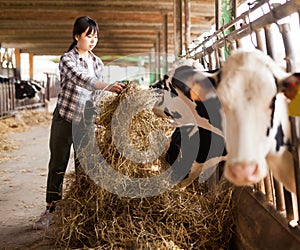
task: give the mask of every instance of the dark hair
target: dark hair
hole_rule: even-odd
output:
[[[99,33],[99,29],[97,24],[94,20],[87,16],[83,16],[78,18],[77,18],[74,24],[73,29],[73,41],[68,50],[69,51],[73,49],[77,44],[77,40],[75,38],[76,35],[80,35],[85,32],[88,27],[87,35],[91,34],[92,32]]]

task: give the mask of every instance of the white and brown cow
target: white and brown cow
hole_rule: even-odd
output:
[[[256,183],[264,178],[270,168],[275,178],[281,182],[290,191],[295,192],[295,183],[293,161],[291,153],[289,151],[289,145],[291,137],[290,132],[290,126],[287,108],[288,104],[288,100],[283,93],[278,91],[284,85],[289,86],[289,83],[293,83],[284,91],[288,97],[293,98],[294,91],[289,90],[298,85],[297,74],[288,74],[281,68],[268,56],[257,50],[249,52],[239,50],[232,53],[223,66],[219,76],[220,80],[217,85],[217,92],[222,104],[224,112],[223,123],[223,128],[227,152],[228,152],[224,172],[224,176],[233,183],[240,186]]]
[[[213,74],[207,74],[213,82],[223,107],[222,117],[222,123],[227,153],[224,174],[227,179],[238,186],[253,184],[263,179],[270,168],[275,178],[281,182],[289,190],[295,193],[295,181],[292,155],[289,151],[290,135],[290,127],[287,110],[288,100],[281,90],[285,84],[285,94],[291,99],[295,97],[299,76],[295,74],[288,74],[281,68],[268,56],[257,50],[249,52],[238,50],[231,54],[220,71]],[[204,169],[206,164],[209,167],[225,159],[223,152],[219,151],[212,160],[208,157],[208,161],[215,160],[210,164],[203,161],[195,161],[187,178],[182,181],[183,186],[190,184]],[[188,99],[177,90],[176,90],[194,115],[194,119],[197,115],[203,116],[202,111],[198,112],[197,102]],[[196,119],[196,124],[199,128],[201,141],[202,136],[200,128],[218,133],[201,121]],[[199,146],[199,152],[211,146],[206,141]],[[198,88],[195,84],[190,90],[195,90],[197,96],[201,96],[201,91],[197,93]],[[176,100],[173,108],[176,112]],[[173,86],[168,91],[174,91]]]

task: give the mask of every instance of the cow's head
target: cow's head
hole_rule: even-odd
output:
[[[236,51],[228,58],[219,74],[220,80],[217,85],[217,92],[222,104],[224,111],[223,128],[228,154],[224,173],[225,177],[233,183],[240,186],[256,183],[266,176],[268,167],[267,168],[266,157],[273,142],[270,138],[275,136],[278,124],[274,124],[274,118],[276,106],[276,97],[279,90],[284,90],[288,97],[293,97],[293,93],[289,89],[298,87],[298,75],[293,75],[285,73],[271,58],[259,51],[249,52]]]

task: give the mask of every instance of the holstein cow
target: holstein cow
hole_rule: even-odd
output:
[[[207,86],[207,79],[202,78],[198,82],[194,79],[192,84],[182,81],[186,86],[181,86],[173,79],[168,83],[164,78],[164,88],[181,97],[196,119],[195,123],[199,129],[200,146],[198,154],[188,176],[180,183],[184,186],[190,184],[203,170],[225,159],[224,155],[227,150],[224,176],[235,185],[242,186],[257,183],[267,175],[268,167],[272,170],[274,177],[281,182],[289,190],[295,193],[295,182],[292,155],[289,150],[290,139],[290,127],[287,110],[288,100],[281,91],[282,89],[289,99],[294,98],[297,92],[299,74],[287,74],[268,56],[257,50],[249,52],[238,50],[232,53],[221,69],[213,74],[205,73],[210,79],[216,89],[219,98],[224,112],[218,107],[218,101],[211,96],[201,97],[203,93],[203,80]],[[216,154],[211,157],[207,155],[209,148],[213,146],[209,136],[216,135],[222,137],[215,127],[220,128],[216,118],[213,123],[209,118],[222,115],[222,128],[226,143],[226,151],[220,151],[217,146]],[[171,149],[179,145],[176,139],[179,131],[175,130],[167,157],[177,157],[178,151]],[[174,105],[169,105],[165,113],[176,113],[176,100]],[[210,105],[201,105],[212,100],[211,110],[204,110]],[[212,127],[196,117],[207,118]],[[183,118],[183,125],[187,124],[187,118]],[[222,149],[222,142],[220,138],[219,142]],[[181,65],[178,69],[184,69]]]
[[[288,105],[288,100],[281,91],[284,87],[284,92],[288,98],[293,99],[297,91],[299,74],[288,74],[281,68],[268,56],[258,50],[249,52],[238,50],[230,55],[228,59],[224,64],[221,71],[214,75],[221,79],[215,81],[218,95],[221,101],[224,112],[223,123],[223,129],[228,153],[224,171],[224,176],[233,183],[240,186],[256,183],[261,180],[267,175],[269,166],[275,178],[281,182],[290,191],[295,192],[295,183],[293,161],[289,148],[291,138],[287,107]]]
[[[155,83],[150,87],[160,89],[160,93],[164,93],[161,101],[158,105],[159,109],[153,109],[160,117],[165,115],[174,118],[176,128],[172,135],[170,145],[166,155],[167,162],[172,165],[177,163],[182,166],[174,170],[174,176],[175,180],[185,179],[180,183],[182,187],[189,185],[200,173],[224,160],[226,154],[224,141],[221,129],[221,104],[211,83],[196,67],[189,65],[182,65],[176,68],[171,78],[165,75],[163,79]],[[186,157],[193,157],[192,161],[185,161]],[[202,181],[206,180],[209,176],[204,176]]]
[[[37,94],[40,91],[44,91],[44,89],[38,82],[34,81],[28,81],[22,80],[20,81],[16,81],[15,83],[16,95],[16,99],[33,98],[39,100],[39,98]]]

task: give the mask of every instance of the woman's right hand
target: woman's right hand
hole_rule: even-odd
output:
[[[125,84],[118,82],[114,82],[116,83],[109,84],[102,82],[97,82],[95,88],[95,89],[100,90],[105,90],[116,93],[120,93],[122,91],[125,86]]]
[[[114,82],[116,83],[109,84],[106,88],[106,90],[117,93],[119,93],[124,89],[125,85],[125,84],[118,82]]]

